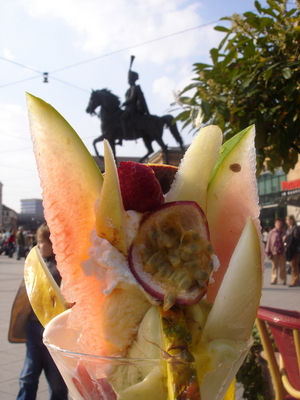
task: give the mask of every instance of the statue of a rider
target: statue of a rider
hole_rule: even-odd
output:
[[[149,112],[145,98],[140,86],[135,84],[139,77],[138,73],[131,70],[132,64],[135,57],[131,56],[130,68],[128,74],[128,81],[130,88],[126,92],[125,97],[125,101],[122,105],[125,109],[121,117],[122,133],[123,138],[134,137],[134,133],[136,122],[139,116],[144,115],[149,115]],[[121,138],[118,144],[122,145],[122,138]]]

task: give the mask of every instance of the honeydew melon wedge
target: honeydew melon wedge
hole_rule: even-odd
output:
[[[54,279],[47,267],[36,245],[29,253],[26,259],[24,269],[24,279],[28,297],[33,310],[43,326],[45,327],[47,323],[51,321],[53,318],[69,308],[69,304],[65,300],[61,293],[60,289]]]
[[[99,197],[103,180],[101,173],[94,160],[75,131],[61,115],[49,104],[31,94],[27,94],[27,101],[31,134],[34,145],[34,150],[39,174],[46,220],[50,229],[52,242],[60,273],[64,282],[63,292],[66,298],[70,302],[76,301],[76,286],[81,287],[84,277],[80,263],[88,258],[88,251],[90,244],[89,238],[90,232],[95,224],[95,216],[94,209],[96,201]]]
[[[124,211],[120,189],[118,175],[112,151],[107,141],[104,139],[104,149],[105,171],[104,184],[101,192],[96,214],[96,229],[99,237],[101,237],[107,240],[121,252],[125,255],[127,255],[127,249],[124,222]]]
[[[260,242],[255,225],[251,218],[248,218],[247,222],[233,254],[212,308],[203,330],[201,341],[207,342],[218,339],[242,340],[247,341],[250,337],[256,316],[262,291],[262,274],[261,251]]]
[[[201,129],[186,152],[182,160],[170,190],[166,195],[166,202],[187,200],[197,202],[204,212],[206,212],[206,201],[207,187],[211,173],[218,157],[219,151],[222,141],[222,133],[219,127],[212,125]]]
[[[204,326],[200,342],[195,349],[195,356],[197,364],[198,376],[204,375],[202,371],[206,371],[201,388],[202,399],[221,399],[242,363],[251,345],[249,340],[256,316],[262,290],[262,272],[260,240],[255,225],[250,217],[247,222],[233,254],[214,303]],[[203,363],[203,359],[207,361],[205,366]]]
[[[212,275],[215,281],[208,286],[207,297],[208,301],[213,302],[215,298],[229,263],[231,257],[241,235],[248,217],[252,218],[256,227],[258,235],[260,236],[259,212],[256,176],[256,158],[254,142],[255,132],[254,126],[251,126],[233,137],[222,145],[219,156],[211,176],[207,193],[207,216],[210,232],[210,241],[220,262],[220,269]]]

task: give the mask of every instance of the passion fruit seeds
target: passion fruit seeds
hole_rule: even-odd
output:
[[[164,301],[164,310],[170,309],[174,304],[193,304],[198,302],[205,293],[208,282],[213,266],[211,258],[213,250],[209,240],[209,232],[206,218],[201,208],[195,202],[182,201],[163,204],[147,215],[142,222],[137,235],[130,249],[129,260],[130,269],[138,281],[148,293],[159,299]]]

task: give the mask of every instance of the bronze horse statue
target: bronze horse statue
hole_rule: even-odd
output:
[[[107,139],[115,156],[116,140],[134,140],[142,138],[148,151],[145,156],[138,161],[142,162],[145,161],[149,155],[153,153],[152,142],[155,141],[159,144],[163,151],[165,156],[165,161],[168,165],[168,150],[166,145],[162,139],[164,126],[167,126],[184,152],[183,142],[176,125],[173,116],[167,115],[160,117],[153,115],[146,115],[138,114],[128,122],[128,137],[124,137],[121,125],[121,116],[124,111],[120,107],[120,102],[119,98],[107,89],[92,91],[86,112],[92,115],[96,114],[100,118],[102,135],[97,138],[92,142],[97,156],[101,157],[98,152],[96,145],[99,142]],[[96,107],[101,107],[98,115],[95,111]]]

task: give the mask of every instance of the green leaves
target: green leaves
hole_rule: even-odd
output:
[[[287,67],[282,70],[282,74],[285,79],[290,79],[292,76],[292,70],[288,67]]]
[[[225,138],[229,138],[251,124],[255,124],[258,136],[256,141],[258,161],[258,168],[262,168],[264,161],[268,160],[268,165],[271,171],[280,166],[286,171],[294,166],[297,158],[295,154],[300,153],[300,98],[299,94],[300,78],[300,30],[298,23],[300,16],[300,10],[290,7],[289,11],[286,0],[268,0],[266,7],[262,7],[259,1],[254,1],[257,12],[250,11],[240,15],[235,14],[231,17],[223,17],[222,21],[230,21],[231,27],[216,26],[214,29],[225,34],[218,47],[210,49],[211,64],[198,63],[194,65],[195,76],[193,87],[196,91],[189,101],[184,95],[182,103],[183,111],[178,117],[190,125],[201,107],[203,115],[201,127],[211,123],[219,124],[224,131]],[[179,96],[188,92],[186,87]]]

